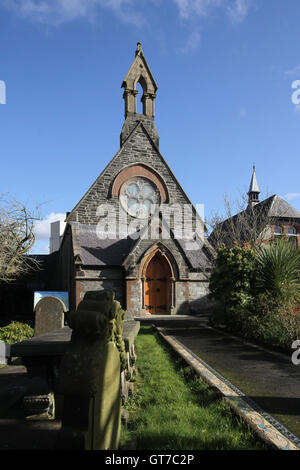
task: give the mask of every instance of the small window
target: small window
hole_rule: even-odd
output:
[[[282,235],[283,229],[282,231],[282,227],[278,226],[275,226],[274,230],[274,234],[277,235]]]
[[[296,234],[296,229],[293,227],[289,227],[288,230],[288,234],[291,235],[296,235],[297,233]]]

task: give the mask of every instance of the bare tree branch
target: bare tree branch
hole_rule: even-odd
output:
[[[214,213],[206,222],[211,232],[208,238],[215,248],[223,244],[227,246],[231,246],[235,243],[242,245],[246,242],[252,245],[260,244],[265,240],[267,231],[272,221],[269,213],[270,205],[264,202],[269,200],[268,199],[252,206],[248,204],[248,199],[245,193],[240,200],[232,202],[226,194],[224,197],[224,211],[222,216],[218,213]]]
[[[0,198],[0,281],[8,282],[15,280],[22,275],[26,274],[29,270],[38,268],[39,264],[37,260],[26,256],[35,243],[34,222],[39,218],[35,214],[28,210],[24,204],[14,200],[9,199],[2,195]]]

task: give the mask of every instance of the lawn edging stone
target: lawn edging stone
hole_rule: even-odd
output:
[[[201,376],[208,384],[221,393],[223,398],[228,402],[232,410],[240,416],[253,430],[263,441],[273,448],[280,450],[300,450],[300,448],[292,441],[297,437],[288,432],[292,439],[288,438],[269,422],[259,411],[255,409],[246,401],[247,397],[240,392],[236,387],[230,386],[231,384],[210,367],[208,368],[204,362],[192,353],[179,341],[173,337],[164,333],[164,328],[153,325],[157,332],[195,371],[197,375]]]

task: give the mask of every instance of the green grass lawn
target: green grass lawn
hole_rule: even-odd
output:
[[[120,448],[126,449],[129,441],[135,441],[136,449],[147,450],[196,450],[200,449],[221,450],[265,449],[264,445],[240,419],[233,415],[227,403],[200,378],[193,371],[159,336],[150,326],[143,326],[136,340],[138,375],[136,379],[135,391],[126,404],[130,417],[127,428],[122,427]]]

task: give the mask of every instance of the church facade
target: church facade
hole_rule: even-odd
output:
[[[159,138],[154,119],[154,104],[158,87],[147,63],[139,42],[134,60],[122,84],[125,107],[125,120],[121,133],[119,150],[71,212],[67,214],[66,226],[59,253],[60,289],[69,291],[71,309],[75,308],[87,291],[112,290],[125,309],[136,316],[148,314],[183,314],[201,312],[207,307],[208,286],[213,250],[204,236],[204,222],[181,187],[159,150]],[[137,114],[137,83],[143,88],[142,102],[143,114]]]

